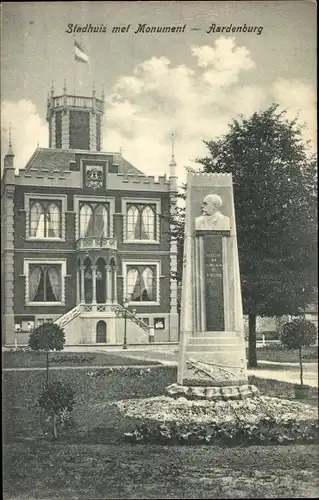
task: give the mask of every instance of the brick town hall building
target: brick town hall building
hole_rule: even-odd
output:
[[[30,330],[45,322],[56,322],[64,327],[67,345],[92,344],[123,344],[126,322],[128,344],[149,342],[149,332],[154,328],[155,342],[178,341],[177,283],[173,277],[177,267],[177,246],[169,235],[169,217],[176,205],[177,183],[174,154],[171,161],[169,177],[148,177],[124,159],[121,153],[102,152],[102,122],[104,110],[104,98],[97,99],[94,90],[91,97],[68,95],[65,87],[62,95],[55,96],[53,88],[47,102],[47,118],[49,129],[49,148],[37,148],[24,168],[16,174],[11,140],[4,162],[1,197],[1,224],[2,336],[4,345],[27,344]]]

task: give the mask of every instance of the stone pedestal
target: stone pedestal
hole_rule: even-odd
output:
[[[182,289],[180,350],[177,384],[168,388],[168,393],[172,395],[178,394],[193,398],[205,398],[213,400],[222,398],[241,399],[259,391],[248,385],[243,316],[238,257],[232,178],[230,174],[189,174],[187,180],[186,214],[185,227],[184,262]]]

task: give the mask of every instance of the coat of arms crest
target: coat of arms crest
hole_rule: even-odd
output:
[[[103,185],[103,167],[101,166],[86,166],[85,180],[86,186],[94,189],[101,188]]]

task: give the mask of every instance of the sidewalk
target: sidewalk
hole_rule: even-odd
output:
[[[108,347],[106,350],[104,346],[90,347],[66,347],[64,351],[83,352],[103,352],[107,353],[116,352],[116,354],[124,357],[151,362],[157,362],[161,364],[157,365],[135,365],[139,368],[145,368],[164,365],[169,366],[178,366],[178,347],[175,345],[168,350],[158,345],[156,349],[141,349],[141,346],[129,346],[127,350],[123,350],[122,346]],[[296,384],[300,384],[300,378],[299,363],[285,363],[259,360],[259,364],[260,368],[248,369],[248,375],[253,375],[260,378],[271,379]],[[318,364],[314,362],[303,362],[304,374],[304,383],[313,387],[318,387]],[[49,368],[52,370],[85,369],[85,370],[104,369],[108,366],[91,366],[53,366]],[[36,371],[45,370],[45,368],[38,368],[6,368],[2,371]],[[114,366],[111,368],[120,368]],[[275,368],[271,369],[272,365]]]
[[[253,375],[257,377],[268,379],[273,379],[294,384],[300,384],[300,378],[299,363],[284,363],[259,360],[260,366],[265,365],[269,365],[269,368],[248,369],[248,375]],[[158,361],[164,365],[177,366],[178,364],[178,353],[174,352],[158,351],[153,353],[140,351],[137,353],[128,350],[121,353],[121,355],[135,359],[141,359],[147,361]],[[303,363],[304,373],[304,383],[313,387],[318,387],[318,364],[313,362],[309,363]],[[271,366],[275,366],[277,367],[271,370]],[[296,370],[290,369],[296,367]],[[286,366],[288,370],[284,370]]]

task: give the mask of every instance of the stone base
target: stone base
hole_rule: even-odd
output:
[[[184,397],[190,400],[226,401],[229,400],[240,400],[259,395],[259,391],[255,386],[246,384],[239,385],[214,387],[210,386],[202,387],[204,386],[191,386],[181,385],[174,383],[166,388],[166,393],[167,395],[175,398]]]

